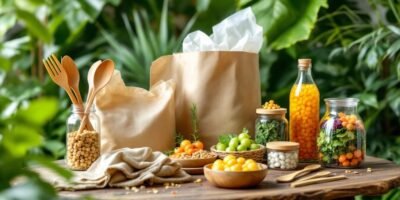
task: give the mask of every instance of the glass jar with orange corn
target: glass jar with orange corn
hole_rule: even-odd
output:
[[[352,98],[330,98],[325,99],[326,105],[326,112],[320,123],[320,132],[317,141],[319,152],[319,159],[322,165],[326,167],[349,168],[358,168],[362,163],[365,157],[366,139],[364,126],[362,121],[357,113],[357,109],[358,99]]]
[[[311,59],[298,59],[298,74],[297,79],[290,92],[289,121],[289,127],[290,141],[299,143],[299,160],[302,162],[314,162],[318,161],[317,147],[316,140],[319,130],[319,107],[320,95],[317,87],[313,80],[311,73]]]

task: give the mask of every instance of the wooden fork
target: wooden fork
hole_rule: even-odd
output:
[[[65,90],[74,105],[83,110],[83,103],[78,101],[78,97],[76,97],[72,91],[68,81],[68,75],[64,68],[58,60],[54,54],[51,55],[51,56],[46,59],[43,60],[43,63],[47,71],[54,83],[55,83]],[[91,130],[93,129],[89,122],[86,126],[90,131]],[[80,117],[83,118],[83,114],[84,113],[80,114]]]
[[[68,83],[68,78],[67,74],[65,70],[61,65],[61,64],[58,60],[54,54],[51,55],[51,56],[46,59],[43,60],[43,63],[47,71],[54,83],[55,83],[65,90],[70,98],[73,104],[78,104],[78,100],[77,99],[74,95]]]

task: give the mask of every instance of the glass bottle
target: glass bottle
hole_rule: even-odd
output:
[[[96,114],[93,106],[90,111],[87,115],[89,119],[91,125],[86,127],[81,133],[77,133],[81,124],[82,120],[85,115],[83,108],[78,106],[72,105],[72,114],[68,117],[67,121],[66,148],[66,158],[65,158],[67,166],[73,170],[85,170],[99,157],[100,153],[100,121],[98,116]]]
[[[319,103],[320,96],[319,91],[313,80],[311,73],[311,59],[298,59],[298,75],[295,83],[291,89],[289,103],[290,101],[290,114],[289,127],[290,141],[299,143],[299,160],[302,162],[316,162],[318,159],[316,141],[319,130],[319,111],[320,101]]]
[[[348,168],[355,168],[360,166],[364,160],[365,156],[366,142],[366,134],[363,122],[357,112],[357,105],[359,100],[355,98],[329,98],[325,100],[326,106],[326,110],[325,114],[321,120],[320,127],[320,133],[317,141],[319,152],[320,163],[325,167]]]
[[[288,128],[288,122],[285,116],[287,109],[285,108],[274,109],[270,109],[258,108],[256,112],[258,116],[255,123],[255,142],[262,145],[266,145],[266,143],[274,141],[286,141],[289,139]]]

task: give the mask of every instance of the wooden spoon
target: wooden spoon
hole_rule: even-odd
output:
[[[63,56],[61,60],[61,63],[66,72],[68,76],[68,82],[79,104],[80,102],[82,106],[82,98],[80,94],[79,87],[79,83],[80,77],[78,69],[72,58],[67,55],[65,56]]]
[[[296,178],[300,176],[303,176],[309,173],[310,172],[317,170],[321,168],[321,165],[317,164],[311,164],[313,165],[309,165],[305,167],[304,168],[304,169],[298,171],[285,175],[281,176],[276,179],[277,182],[290,182],[294,180]]]
[[[302,178],[299,179],[294,182],[295,184],[295,182],[299,182],[308,180],[322,177],[330,176],[333,173],[329,171],[321,171],[319,172],[318,172],[312,175]]]
[[[338,175],[340,176],[336,176],[328,177],[318,178],[302,181],[297,181],[291,184],[290,186],[293,187],[297,187],[309,185],[317,183],[321,183],[334,181],[339,180],[346,179],[347,177],[343,175]]]
[[[103,61],[99,60],[97,61],[91,65],[90,69],[89,69],[87,77],[88,77],[88,86],[89,84],[88,95],[86,101],[87,104],[89,99],[89,98],[92,92],[91,88],[93,88],[93,84],[94,84],[92,80],[93,80],[94,74],[102,62]],[[90,79],[89,81],[89,77],[92,77],[91,81]]]
[[[110,80],[113,74],[114,70],[114,62],[111,60],[106,60],[101,63],[101,64],[91,71],[90,70],[88,76],[89,90],[88,99],[86,103],[85,114],[86,112],[86,114],[83,119],[78,132],[81,133],[86,125],[88,119],[87,118],[87,113],[89,113],[90,109],[96,95]]]
[[[61,59],[61,64],[62,66],[65,70],[67,74],[68,78],[69,88],[70,86],[71,90],[76,98],[77,102],[76,106],[77,106],[81,113],[79,113],[80,118],[83,119],[83,112],[84,108],[82,98],[79,89],[80,74],[76,65],[72,58],[67,55]],[[89,121],[86,128],[90,130],[93,130],[93,128],[90,122],[91,121]]]

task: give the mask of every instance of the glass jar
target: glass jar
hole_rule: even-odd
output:
[[[285,108],[273,109],[269,109],[259,108],[255,110],[258,115],[255,124],[255,142],[262,145],[266,145],[266,143],[273,141],[286,141],[289,139],[288,130],[288,122],[285,116],[287,109]]]
[[[295,169],[297,168],[299,159],[298,158],[299,144],[295,142],[280,141],[276,141],[274,142],[270,142],[266,144],[267,151],[267,155],[268,167],[271,169],[275,169],[288,170]]]
[[[299,153],[299,158],[301,162],[318,162],[318,157],[316,141],[319,130],[319,117],[320,95],[317,87],[313,80],[311,73],[311,59],[298,59],[298,77],[290,92],[290,121],[290,127],[289,131],[290,135],[290,141],[298,142],[300,146]]]
[[[366,132],[362,121],[357,112],[357,105],[359,100],[355,98],[329,98],[325,100],[326,106],[326,110],[325,114],[321,120],[320,127],[320,133],[317,141],[319,152],[319,156],[321,164],[326,167],[345,168],[357,168],[364,161],[366,145]]]
[[[78,132],[83,118],[85,116],[83,108],[72,105],[72,113],[67,120],[66,149],[66,162],[67,166],[73,170],[85,170],[99,157],[100,153],[100,121],[98,116],[96,114],[93,106],[90,111],[87,115],[89,118],[89,122],[81,133]]]

